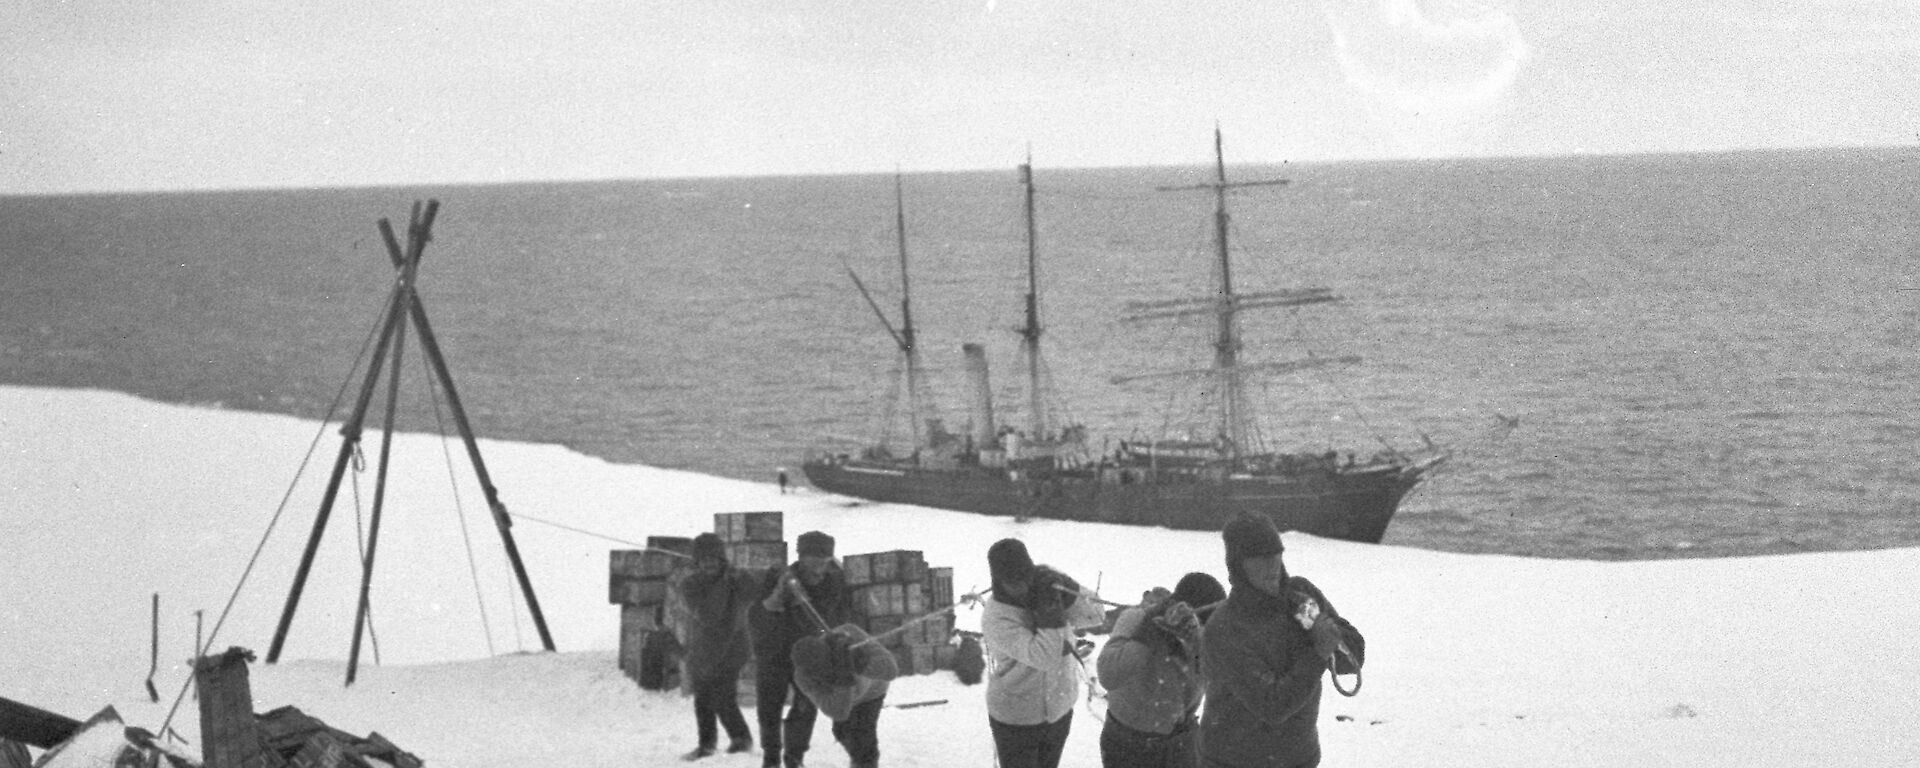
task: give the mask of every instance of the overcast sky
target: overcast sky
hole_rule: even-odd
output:
[[[1205,161],[1216,121],[1228,132],[1230,162],[1471,155],[1517,155],[1920,144],[1920,0],[812,0],[369,2],[228,3],[206,0],[10,0],[0,4],[0,193],[319,186],[999,168],[1018,163],[1030,146],[1042,167],[1183,164]]]

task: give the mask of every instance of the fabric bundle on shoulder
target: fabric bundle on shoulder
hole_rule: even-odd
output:
[[[885,696],[891,680],[898,675],[898,666],[891,651],[876,642],[865,642],[871,637],[856,625],[844,624],[828,632],[807,637],[796,642],[791,649],[795,683],[820,711],[836,722],[845,721],[855,705]]]

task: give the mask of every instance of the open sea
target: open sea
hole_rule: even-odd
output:
[[[1246,314],[1246,360],[1357,354],[1362,362],[1265,379],[1255,388],[1271,448],[1362,452],[1440,444],[1454,457],[1405,501],[1387,543],[1446,550],[1603,559],[1703,557],[1920,545],[1920,257],[1920,150],[1901,148],[1685,155],[1231,166],[1235,179],[1289,178],[1290,186],[1241,189],[1232,196],[1235,288],[1332,287],[1343,303]],[[897,349],[846,273],[854,270],[897,324],[900,294],[891,175],[0,198],[0,384],[119,390],[165,402],[340,419],[359,384],[361,357],[394,279],[375,221],[390,217],[402,231],[414,200],[442,202],[418,291],[481,437],[558,444],[607,459],[769,482],[777,465],[796,471],[804,453],[884,430]],[[1210,196],[1155,188],[1200,182],[1211,168],[1047,169],[1035,170],[1044,338],[1057,409],[1107,440],[1181,434],[1193,384],[1178,378],[1115,386],[1113,377],[1206,364],[1205,327],[1122,323],[1126,302],[1206,295],[1211,283]],[[987,344],[1002,420],[1019,419],[1024,366],[1017,353],[1026,277],[1021,190],[1014,169],[903,177],[914,321],[949,427],[965,424],[959,344]],[[418,346],[407,349],[398,421],[411,432],[441,429]],[[535,503],[500,489],[510,507]]]

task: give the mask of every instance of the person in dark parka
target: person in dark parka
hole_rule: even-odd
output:
[[[692,541],[694,569],[675,584],[687,607],[686,669],[693,691],[699,745],[682,758],[691,761],[714,755],[717,744],[716,719],[726,730],[730,739],[727,751],[733,754],[752,750],[752,734],[738,706],[738,680],[750,652],[745,618],[749,605],[761,598],[759,584],[750,573],[730,567],[723,544],[714,533],[702,533]]]
[[[1246,515],[1232,521],[1222,530],[1231,590],[1226,602],[1211,616],[1202,634],[1202,664],[1209,679],[1200,737],[1202,765],[1212,768],[1314,768],[1321,758],[1316,725],[1322,688],[1321,678],[1344,636],[1358,644],[1359,633],[1340,617],[1319,589],[1302,577],[1289,577],[1281,556],[1283,548],[1278,531],[1264,515]],[[1318,618],[1306,629],[1298,617],[1309,600],[1317,604]]]
[[[770,569],[761,585],[765,598],[752,604],[748,613],[755,662],[757,715],[764,768],[798,768],[803,765],[817,719],[817,707],[795,687],[792,650],[797,642],[843,624],[851,612],[851,596],[844,574],[834,560],[834,538],[820,531],[810,531],[797,537],[797,560],[785,569]]]

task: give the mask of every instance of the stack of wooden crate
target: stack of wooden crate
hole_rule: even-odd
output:
[[[788,564],[788,546],[783,537],[783,512],[756,512],[716,513],[714,517],[714,532],[722,541],[730,566],[751,573],[755,583],[762,583],[766,570],[781,568]],[[757,692],[755,662],[750,655],[741,672],[739,687],[739,701],[744,706],[753,706]]]
[[[621,628],[618,658],[619,667],[647,690],[660,690],[674,687],[673,668],[677,642],[672,633],[672,618],[667,607],[670,580],[691,568],[691,537],[651,536],[644,550],[614,550],[610,552],[609,602],[621,605]]]
[[[783,567],[788,564],[788,547],[783,534],[783,512],[759,512],[715,513],[714,518],[714,532],[722,540],[731,567],[763,574],[767,569]]]
[[[886,635],[882,643],[894,652],[902,674],[926,674],[953,665],[953,650],[950,644],[953,626],[950,612],[913,621],[953,604],[952,568],[928,568],[921,551],[897,550],[877,553],[848,555],[841,561],[852,595],[855,618],[872,636]]]
[[[671,594],[670,583],[691,570],[692,537],[650,536],[645,549],[610,551],[609,602],[622,606],[618,665],[645,689],[660,690],[676,687],[678,647],[684,643],[684,606],[676,605],[676,596]],[[714,533],[721,539],[731,566],[753,573],[756,582],[767,569],[787,565],[787,544],[783,539],[783,512],[715,513]],[[753,670],[751,663],[743,671],[743,695],[751,695]]]
[[[926,674],[954,667],[956,653],[952,612],[912,621],[953,605],[952,568],[928,567],[921,551],[896,550],[843,556],[842,566],[853,597],[854,621],[875,636],[887,634],[883,644],[894,653],[902,674]],[[685,607],[668,585],[692,569],[690,537],[652,536],[645,550],[612,550],[608,599],[622,607],[619,667],[647,690],[674,688],[680,647],[684,642]],[[721,540],[731,566],[762,578],[767,569],[785,567],[790,561],[788,544],[784,538],[783,512],[715,513],[714,532]],[[742,672],[742,705],[751,705],[754,669],[750,662]]]

